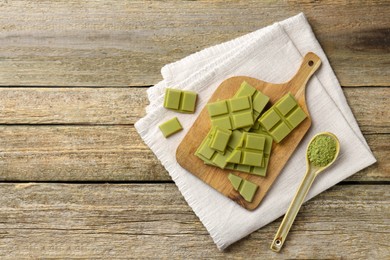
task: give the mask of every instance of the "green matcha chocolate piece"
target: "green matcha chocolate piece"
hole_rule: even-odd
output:
[[[202,142],[197,149],[195,153],[195,155],[201,159],[206,163],[209,164],[214,165],[214,163],[212,161],[213,156],[217,153],[216,152],[215,150],[211,148],[209,144],[212,138],[214,130],[214,128],[211,128],[206,136],[203,140]]]
[[[229,140],[232,133],[232,131],[225,129],[223,129],[219,127],[215,127],[215,131],[213,134],[213,136],[210,142],[210,148],[222,153],[223,155],[225,152],[225,150]]]
[[[251,202],[252,202],[254,196],[258,188],[258,187],[256,184],[246,180],[243,180],[243,182],[241,186],[240,193],[241,195],[246,201]]]
[[[272,145],[272,138],[262,126],[258,123],[251,128],[251,133],[255,133],[260,134],[265,137],[264,152],[264,156],[269,157],[270,153],[271,153]]]
[[[306,114],[299,105],[293,95],[289,93],[284,96],[275,104],[261,116],[258,120],[262,127],[273,137],[274,141],[278,143],[284,139],[287,135],[303,121],[307,116]]]
[[[241,184],[242,180],[242,178],[231,173],[228,176],[228,178],[230,181],[232,185],[235,190],[238,190]]]
[[[185,113],[194,113],[196,103],[197,95],[195,92],[178,90],[176,89],[167,88],[165,93],[164,102],[164,107],[168,109],[174,110],[178,112]]]
[[[231,153],[234,148],[238,143],[241,138],[242,133],[237,130],[231,131],[231,135],[225,148],[224,153],[222,153],[212,148],[211,147],[211,143],[217,131],[218,127],[212,127],[209,132],[200,145],[196,151],[195,154],[197,157],[204,161],[205,164],[212,165],[216,166],[223,169],[229,164],[226,161],[227,157],[229,157]]]
[[[228,143],[227,148],[228,149],[231,151],[238,145],[242,137],[243,132],[242,132],[239,130],[233,130],[232,133],[231,137]]]
[[[234,189],[239,192],[242,197],[248,202],[252,202],[253,198],[256,193],[258,189],[258,185],[254,183],[244,179],[231,173],[227,176],[230,181]]]
[[[236,92],[235,97],[250,96],[252,100],[253,112],[253,117],[254,121],[256,121],[265,107],[269,101],[269,97],[265,95],[261,92],[255,88],[253,87],[245,81],[241,84],[241,85],[238,91]],[[244,130],[249,131],[249,127]]]
[[[179,90],[167,88],[165,92],[164,103],[164,107],[169,109],[178,110],[180,107],[181,91]]]
[[[226,160],[230,163],[241,164],[253,166],[261,167],[262,163],[264,146],[265,146],[265,137],[259,134],[254,133],[250,133],[244,132],[241,139],[239,144],[233,151],[229,158]]]
[[[178,132],[183,129],[177,117],[175,117],[159,125],[159,127],[161,131],[166,138],[172,135],[173,134]]]
[[[260,130],[258,131],[265,139],[263,154],[263,157],[261,162],[261,166],[251,166],[239,164],[232,163],[228,163],[227,160],[231,156],[234,149],[240,144],[242,137],[245,132],[239,130],[235,130],[231,131],[231,135],[225,149],[225,153],[224,154],[210,147],[210,144],[216,131],[216,127],[212,127],[207,135],[199,146],[195,153],[197,157],[204,161],[205,164],[216,166],[223,169],[228,169],[235,170],[248,173],[259,176],[264,176],[266,175],[272,144],[272,137],[265,133]]]
[[[225,167],[227,163],[225,161],[224,155],[220,153],[214,149],[210,147],[214,134],[215,136],[216,128],[212,127],[198,148],[195,153],[196,156],[203,160],[205,164],[213,165],[219,167],[219,168],[223,168]]]
[[[188,112],[193,113],[195,112],[197,96],[197,93],[188,91],[183,91],[182,97],[181,110]]]
[[[251,97],[247,96],[243,96],[241,97],[234,97],[230,99],[209,103],[207,107],[211,120],[212,126],[218,126],[225,129],[233,130],[241,128],[248,127],[252,126],[254,122],[253,117],[253,112],[252,101]]]
[[[269,159],[271,152],[273,138],[262,129],[258,123],[251,128],[251,132],[247,134],[257,134],[263,137],[265,142],[264,141],[264,146],[262,151],[263,155],[262,160],[260,166],[256,166],[246,165],[235,163],[228,163],[225,168],[228,169],[244,172],[255,175],[260,176],[266,176],[267,169],[268,167]],[[242,162],[242,152],[240,153],[236,153],[235,155],[231,155],[229,159],[233,161],[238,161]],[[241,141],[240,144],[235,146],[237,150],[243,149],[237,146],[241,146]],[[233,150],[232,152],[231,154],[233,154]],[[244,135],[244,133],[241,134]]]

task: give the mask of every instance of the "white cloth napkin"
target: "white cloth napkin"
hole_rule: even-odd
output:
[[[147,115],[138,121],[135,126],[141,137],[156,155],[173,179],[186,200],[208,231],[219,249],[223,249],[281,216],[285,213],[305,172],[305,149],[310,138],[318,132],[329,131],[337,135],[340,141],[341,148],[339,157],[334,165],[316,179],[306,199],[311,198],[376,161],[369,148],[347,103],[339,83],[332,70],[326,56],[314,35],[303,13],[296,16],[227,42],[206,49],[163,67],[162,72],[164,80],[148,90],[150,104],[147,108]],[[178,165],[175,158],[175,151],[212,94],[222,81],[233,76],[246,75],[270,82],[279,83],[287,81],[295,74],[305,54],[310,51],[315,53],[322,59],[322,65],[309,82],[306,91],[307,105],[312,118],[312,126],[257,209],[251,212],[241,207],[206,184]],[[197,91],[198,95],[197,109],[195,114],[180,114],[163,108],[164,91],[166,87]],[[166,139],[160,133],[158,125],[174,116],[178,117],[183,126],[184,130]],[[271,243],[274,237],[269,237],[264,243]]]

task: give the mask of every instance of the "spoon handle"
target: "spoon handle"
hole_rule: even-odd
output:
[[[309,165],[308,168],[302,181],[288,209],[278,230],[270,247],[272,251],[278,252],[280,251],[285,241],[289,231],[303,202],[316,176],[316,173],[310,169]]]

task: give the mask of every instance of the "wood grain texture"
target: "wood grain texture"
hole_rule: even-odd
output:
[[[287,82],[282,84],[275,84],[248,77],[240,76],[234,77],[227,79],[221,83],[210,98],[208,103],[232,98],[240,88],[242,82],[246,82],[258,90],[269,98],[269,103],[274,104],[284,96],[289,93],[294,96],[299,106],[308,117],[302,122],[280,143],[272,142],[272,148],[265,177],[261,177],[236,171],[235,174],[257,185],[259,188],[250,202],[246,201],[233,187],[226,175],[233,170],[228,170],[217,167],[211,167],[198,158],[195,153],[209,131],[210,127],[209,112],[205,106],[196,120],[178,147],[176,153],[176,160],[182,167],[190,172],[221,193],[234,201],[246,209],[253,210],[257,208],[280,173],[290,157],[311,126],[311,122],[310,113],[307,107],[305,94],[306,84],[310,78],[321,65],[321,60],[315,53],[308,53],[304,57],[298,70],[294,76]]]
[[[69,180],[92,181],[153,180],[170,180],[166,172],[150,150],[143,142],[132,126],[97,126],[83,127],[61,126],[40,126],[36,127],[26,126],[0,126],[1,135],[0,140],[1,151],[0,156],[0,175],[2,180],[28,180],[65,181]]]
[[[52,125],[34,126],[0,126],[0,180],[39,181],[171,181],[170,177],[148,147],[144,144],[133,126],[56,126]],[[389,181],[390,171],[390,134],[371,134],[365,136],[378,161],[377,163],[367,168],[348,179],[352,181]]]
[[[348,88],[344,88],[344,93],[347,101],[355,117],[362,132],[371,134],[380,133],[384,134],[390,132],[390,111],[389,107],[390,93],[390,87],[383,87],[381,88],[361,88],[363,89],[355,88],[352,89]]]
[[[133,124],[145,114],[145,108],[148,104],[146,92],[146,88],[130,87],[132,88],[0,88],[0,124]],[[390,111],[388,108],[388,100],[390,100],[390,88],[382,87],[359,87],[357,88],[344,88],[343,91],[363,133],[368,134],[389,133],[390,125]]]
[[[293,226],[285,247],[279,255],[268,249],[281,218],[266,226],[228,248],[226,252],[218,251],[205,229],[181,196],[174,184],[122,185],[33,184],[0,184],[0,191],[0,257],[17,259],[26,258],[130,258],[138,259],[166,257],[191,259],[208,258],[219,258],[304,259],[385,259],[390,253],[387,242],[390,238],[388,213],[390,212],[388,187],[384,185],[360,185],[358,190],[355,185],[341,185],[333,188],[304,204]]]
[[[127,88],[0,88],[0,124],[106,124],[132,124],[145,115],[145,108],[148,103],[146,92],[146,88],[132,88]]]
[[[237,1],[109,1],[103,3],[97,0],[81,1],[24,1],[1,1],[0,6],[0,22],[1,26],[0,39],[0,85],[53,86],[129,86],[152,85],[161,80],[160,69],[163,65],[175,61],[204,48],[232,39],[302,12],[305,13],[320,43],[329,57],[331,63],[343,86],[379,86],[388,85],[390,66],[389,38],[390,32],[390,4],[386,1],[349,1],[347,5],[342,1]]]

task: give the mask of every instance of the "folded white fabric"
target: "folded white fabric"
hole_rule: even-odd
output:
[[[369,148],[347,103],[344,95],[326,57],[303,14],[299,15],[222,44],[208,48],[174,63],[165,66],[162,70],[164,80],[148,90],[150,104],[147,108],[147,115],[138,121],[135,126],[141,137],[156,155],[173,179],[186,200],[208,231],[219,249],[223,249],[231,244],[283,215],[286,211],[305,172],[305,149],[310,138],[318,132],[327,131],[332,132],[339,137],[341,148],[339,157],[334,165],[318,177],[307,196],[307,200],[311,198],[376,161]],[[258,208],[252,212],[244,209],[209,186],[178,165],[175,156],[176,149],[207,102],[209,98],[222,81],[230,77],[239,75],[257,78],[268,82],[281,83],[287,81],[295,74],[305,54],[310,51],[315,53],[322,59],[322,65],[309,82],[306,89],[307,105],[312,118],[312,126]],[[195,114],[179,114],[163,108],[164,91],[166,87],[197,91],[198,95],[197,109]],[[184,130],[166,139],[160,133],[158,125],[174,116],[178,117],[183,126]],[[273,237],[269,237],[265,243],[271,244]]]

